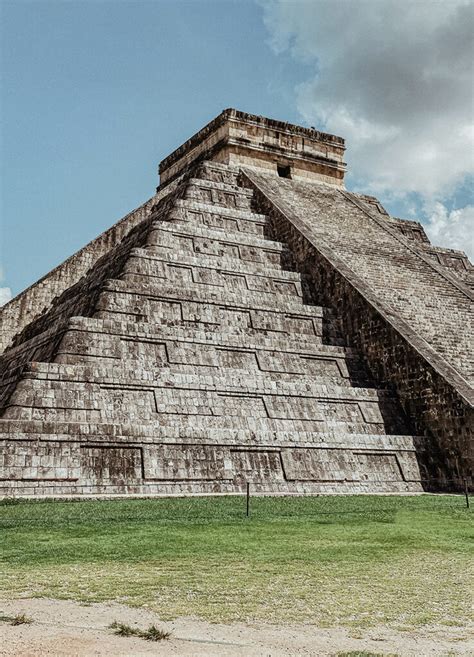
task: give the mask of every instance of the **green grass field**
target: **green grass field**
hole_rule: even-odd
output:
[[[472,510],[466,509],[461,496],[409,496],[308,497],[302,498],[252,498],[250,519],[245,517],[245,498],[239,497],[190,498],[65,502],[24,502],[0,504],[2,567],[1,579],[2,597],[37,596],[74,599],[85,602],[112,600],[155,610],[165,619],[191,614],[210,621],[263,620],[275,622],[310,622],[322,626],[343,625],[362,627],[383,623],[402,629],[427,624],[465,625],[471,612],[473,581],[473,535]]]

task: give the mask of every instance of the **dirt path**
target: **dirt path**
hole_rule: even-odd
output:
[[[24,599],[12,601],[0,601],[1,614],[13,616],[22,612],[34,620],[30,625],[11,626],[3,621],[0,625],[0,656],[35,657],[41,656],[68,657],[138,657],[152,655],[163,657],[241,657],[328,656],[344,650],[364,650],[407,657],[474,655],[474,633],[450,627],[431,627],[415,632],[397,632],[384,626],[350,633],[346,628],[322,629],[308,625],[277,626],[260,623],[221,625],[183,617],[172,622],[161,622],[156,614],[140,609],[135,609],[117,604],[95,604],[87,606],[71,601],[40,599]],[[171,639],[156,643],[137,638],[116,637],[107,626],[115,620],[145,628],[152,623],[173,633]]]

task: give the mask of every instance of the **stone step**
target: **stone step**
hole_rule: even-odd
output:
[[[130,367],[141,368],[148,373],[155,368],[166,367],[174,372],[207,374],[212,375],[222,367],[226,372],[234,370],[238,373],[246,372],[250,375],[260,374],[273,379],[319,381],[335,382],[339,380],[339,385],[361,385],[364,380],[363,373],[351,365],[349,370],[346,360],[324,357],[302,357],[298,355],[275,354],[274,352],[260,351],[256,353],[250,350],[243,351],[229,348],[199,344],[168,341],[140,342],[129,340],[97,339],[90,343],[90,333],[84,333],[80,335],[67,333],[53,361],[59,363],[80,365],[82,363],[90,364],[96,361],[102,366],[112,367],[116,363],[123,363]]]
[[[177,340],[169,327],[165,327],[168,337],[157,335],[141,335],[125,333],[113,333],[111,329],[105,332],[94,332],[90,330],[71,329],[64,336],[57,350],[55,358],[55,362],[78,364],[82,361],[89,362],[99,358],[103,362],[122,361],[147,370],[151,367],[172,367],[186,371],[196,368],[209,368],[211,374],[215,368],[237,369],[269,376],[274,375],[304,376],[312,379],[316,377],[343,378],[352,385],[360,379],[365,380],[364,371],[360,363],[342,350],[331,352],[328,345],[313,346],[310,352],[302,350],[292,352],[277,350],[268,340],[269,348],[247,346],[244,340],[234,342],[229,339],[227,344],[220,341],[220,336],[210,335],[207,340],[198,341],[190,338]]]
[[[35,354],[42,356],[42,360],[47,361],[53,360],[56,346],[58,346],[66,329],[66,325],[62,330],[58,330],[56,326],[51,327],[27,340],[23,341],[18,345],[9,349],[3,353],[1,357],[0,378],[0,385],[8,385],[10,381],[16,383],[20,372],[25,363],[32,361]],[[0,408],[2,405],[2,399],[0,399]]]
[[[175,427],[185,432],[190,426],[202,429],[244,429],[258,433],[262,431],[283,431],[290,432],[311,431],[331,433],[374,433],[381,434],[400,433],[400,426],[387,429],[384,422],[366,422],[356,404],[339,405],[335,404],[312,404],[312,411],[310,415],[305,411],[285,407],[288,417],[270,417],[262,403],[231,404],[207,395],[206,400],[196,399],[194,406],[176,396],[173,404],[159,396],[156,407],[152,391],[146,393],[142,390],[124,392],[117,390],[92,399],[74,398],[72,392],[67,396],[52,399],[49,407],[45,398],[33,398],[30,404],[23,401],[17,404],[12,398],[2,418],[28,421],[33,420],[43,420],[47,422],[125,423],[132,422],[163,427]]]
[[[158,228],[152,229],[148,235],[146,248],[150,253],[167,251],[189,255],[202,255],[207,258],[229,258],[247,263],[254,263],[274,269],[292,269],[291,257],[287,248],[280,243],[268,240],[264,240],[244,233],[230,234],[217,230],[210,230],[202,228],[198,225],[160,223]],[[242,241],[251,237],[254,242],[249,244]]]
[[[264,426],[266,422],[283,422],[281,430],[297,430],[349,425],[366,432],[371,428],[377,432],[398,433],[402,427],[397,405],[386,392],[373,389],[332,386],[327,383],[302,385],[298,382],[272,381],[262,376],[217,376],[183,375],[171,372],[165,368],[150,377],[141,372],[143,378],[137,379],[134,370],[125,370],[121,381],[111,377],[101,367],[34,363],[11,397],[4,413],[5,418],[122,421],[128,416],[139,422],[155,421],[159,415],[161,424],[179,421],[178,417],[194,416],[203,428],[209,419],[210,426],[227,426],[249,428]]]
[[[73,317],[60,326],[54,326],[25,340],[19,345],[8,350],[2,357],[3,365],[2,381],[4,385],[17,380],[16,369],[33,360],[53,360],[58,352],[62,361],[69,362],[68,355],[72,356],[71,361],[75,363],[82,355],[85,360],[95,357],[114,359],[122,357],[121,340],[148,344],[136,347],[138,357],[146,350],[152,352],[166,341],[170,342],[170,350],[180,351],[179,343],[197,343],[229,350],[231,359],[241,358],[243,367],[249,357],[257,363],[257,355],[260,350],[271,353],[259,356],[260,367],[265,367],[269,359],[282,360],[287,352],[295,355],[290,357],[296,364],[299,359],[298,354],[309,361],[315,357],[321,357],[325,361],[333,361],[337,356],[338,368],[343,371],[345,359],[349,359],[352,378],[357,379],[362,372],[351,349],[322,343],[323,321],[314,319],[311,326],[300,326],[297,317],[287,316],[273,321],[273,327],[287,332],[269,331],[262,322],[261,313],[226,312],[208,311],[205,316],[194,314],[191,318],[189,311],[197,312],[199,308],[189,306],[188,302],[178,303],[148,304],[141,299],[135,299],[140,310],[128,310],[128,314],[99,310],[96,317]],[[307,363],[306,368],[319,370],[319,363]],[[226,354],[219,354],[222,363],[226,361]],[[74,335],[86,331],[86,336],[77,335],[76,345]],[[145,309],[153,322],[146,321]],[[104,332],[112,334],[109,340],[104,337]],[[301,327],[307,333],[296,333]],[[197,323],[197,316],[204,322]],[[113,335],[118,335],[120,342],[116,339]],[[336,367],[328,363],[330,369]]]
[[[0,495],[4,496],[19,495],[36,499],[54,499],[60,496],[66,499],[102,498],[108,499],[112,496],[143,497],[184,496],[226,494],[245,494],[247,483],[252,473],[247,472],[237,479],[202,478],[193,480],[185,477],[180,480],[172,477],[166,481],[162,479],[141,479],[130,477],[126,481],[89,479],[83,484],[79,483],[80,468],[75,468],[73,478],[65,479],[51,475],[46,480],[39,478],[22,480],[17,477],[0,485]],[[424,489],[420,481],[393,480],[381,481],[377,479],[368,478],[348,481],[344,478],[321,481],[286,481],[283,476],[277,476],[267,471],[267,477],[257,480],[254,476],[251,480],[252,496],[261,495],[288,496],[292,495],[373,494],[375,485],[377,493],[393,494],[398,493],[423,493]],[[136,464],[137,478],[140,464]],[[56,472],[46,467],[45,472]],[[370,474],[376,477],[377,473],[372,470]],[[96,450],[94,448],[92,459],[94,459]],[[63,468],[59,468],[59,473],[63,474]],[[19,468],[22,473],[25,468]]]
[[[133,361],[129,362],[124,359],[116,359],[114,363],[107,359],[82,363],[68,364],[60,361],[50,362],[33,362],[25,369],[24,378],[30,381],[69,381],[77,383],[91,383],[107,386],[115,384],[128,387],[161,387],[188,390],[200,390],[242,394],[261,394],[365,401],[384,401],[392,399],[389,392],[371,387],[354,386],[348,387],[347,382],[342,376],[308,376],[286,381],[270,379],[266,371],[251,371],[232,368],[218,368],[208,373],[199,370],[192,372],[179,372],[166,365],[155,364],[150,361],[141,368],[137,368]],[[36,383],[30,383],[26,387],[37,387]]]
[[[268,223],[268,218],[266,214],[250,209],[232,208],[220,206],[216,206],[212,204],[191,199],[181,198],[177,198],[174,202],[173,206],[170,210],[170,215],[179,219],[183,216],[180,210],[209,213],[223,218],[239,220],[261,225]],[[235,232],[239,232],[237,229]]]
[[[189,178],[187,181],[187,186],[198,186],[202,188],[216,190],[233,194],[234,193],[250,198],[253,198],[253,191],[247,187],[240,186],[235,180],[232,182],[224,182],[210,179],[201,175],[197,175]],[[200,174],[205,173],[202,168]]]
[[[181,286],[168,282],[157,285],[152,279],[135,282],[110,279],[103,284],[102,291],[97,302],[95,316],[105,318],[110,313],[121,314],[123,319],[129,319],[133,321],[147,321],[159,324],[194,324],[224,326],[230,331],[243,329],[291,334],[300,333],[319,337],[323,336],[328,341],[337,340],[334,344],[341,344],[339,322],[332,311],[318,306],[303,303],[302,297],[247,291],[229,291],[210,285],[199,286],[192,284]]]
[[[150,342],[163,339],[175,342],[186,342],[207,344],[215,346],[235,348],[241,350],[263,350],[276,353],[286,353],[344,359],[358,359],[358,352],[350,347],[324,344],[310,336],[293,334],[289,335],[280,334],[268,336],[263,333],[259,334],[246,332],[237,333],[220,329],[218,333],[212,328],[207,330],[196,326],[170,326],[136,322],[121,321],[120,318],[101,319],[96,317],[72,317],[69,322],[69,330],[111,334],[130,339],[144,340]],[[327,309],[323,309],[324,317]]]
[[[304,361],[298,372],[298,364],[282,364],[278,361],[265,364],[266,370],[259,369],[256,358],[251,359],[247,354],[233,352],[231,356],[224,350],[217,350],[217,355],[213,359],[215,364],[209,364],[210,357],[205,353],[180,349],[169,356],[164,356],[164,361],[162,367],[166,367],[171,373],[184,375],[195,374],[210,376],[215,375],[220,367],[231,376],[242,376],[243,373],[264,375],[268,380],[275,381],[315,383],[341,386],[362,387],[367,387],[367,377],[352,371],[350,376],[342,377],[337,363],[325,361],[310,362],[311,368]],[[160,369],[159,359],[154,352],[135,347],[133,355],[124,351],[121,358],[105,357],[98,354],[83,353],[86,349],[78,348],[76,353],[72,351],[60,351],[53,362],[70,365],[87,365],[91,364],[110,369],[121,361],[128,367],[133,368],[141,367],[148,376]],[[144,365],[143,356],[146,352],[147,360]]]
[[[221,445],[225,446],[244,445],[257,449],[264,449],[270,447],[307,447],[327,449],[364,449],[379,451],[413,452],[427,443],[427,438],[423,436],[418,437],[406,434],[357,433],[305,431],[273,431],[263,430],[256,433],[248,429],[208,428],[189,427],[184,431],[178,427],[168,427],[151,425],[138,425],[134,423],[109,423],[59,422],[39,420],[21,420],[0,418],[0,434],[5,441],[10,436],[18,440],[51,440],[40,437],[53,435],[58,442],[70,442],[80,439],[81,443],[89,441],[97,444],[99,435],[101,441],[106,443],[153,444],[178,444]]]
[[[110,297],[114,294],[132,297],[138,297],[143,301],[147,300],[184,302],[204,306],[203,312],[213,308],[239,310],[254,313],[266,313],[269,318],[273,315],[282,315],[295,316],[307,319],[322,319],[325,315],[323,307],[314,305],[304,304],[301,297],[290,297],[286,295],[270,294],[266,295],[259,291],[229,291],[223,290],[216,286],[191,284],[187,285],[179,285],[165,279],[160,285],[152,279],[146,279],[138,283],[117,279],[108,279],[103,286],[97,309],[102,310],[103,306],[100,300]]]
[[[268,222],[268,218],[266,214],[252,210],[247,210],[240,208],[227,208],[220,206],[217,207],[211,203],[204,203],[199,201],[183,198],[177,198],[170,211],[170,216],[179,220],[183,220],[183,211],[187,211],[207,213],[226,219],[236,219],[236,228],[239,221],[243,221],[254,224],[263,225]],[[234,232],[238,233],[241,229],[237,228]],[[213,227],[209,226],[210,230]],[[217,231],[217,228],[212,229]]]
[[[123,320],[150,323],[159,331],[159,326],[178,326],[211,327],[219,331],[223,328],[229,333],[249,335],[253,337],[262,333],[266,335],[288,335],[297,334],[309,336],[322,341],[323,332],[323,316],[318,317],[304,312],[307,307],[303,306],[301,312],[257,310],[240,305],[233,306],[179,298],[177,288],[168,293],[164,291],[160,298],[116,290],[104,291],[98,302],[95,317],[106,319],[119,317]]]
[[[133,455],[137,456],[138,471],[136,475],[145,486],[158,479],[161,485],[168,480],[172,484],[174,493],[179,482],[204,481],[208,478],[216,483],[224,480],[252,482],[252,493],[256,492],[258,483],[274,483],[276,492],[284,492],[280,486],[291,483],[367,483],[374,480],[385,485],[401,484],[405,486],[420,480],[415,443],[412,437],[353,434],[338,438],[330,434],[300,434],[296,444],[283,433],[259,433],[259,442],[253,440],[251,431],[207,430],[203,432],[190,427],[184,434],[176,434],[171,427],[157,428],[153,436],[130,434],[126,427],[125,436],[118,425],[94,425],[94,434],[83,433],[79,424],[0,421],[0,434],[8,440],[10,435],[14,436],[14,443],[6,442],[4,451],[5,479],[11,478],[18,486],[58,484],[69,480],[80,482],[83,476],[90,486],[90,461],[98,461],[114,450],[118,457],[133,462]],[[100,484],[105,483],[106,473],[102,472]],[[134,473],[132,468],[130,473],[133,484]],[[101,436],[101,442],[97,443],[97,435]]]
[[[252,274],[265,276],[274,274],[283,275],[289,273],[296,274],[289,252],[285,251],[276,252],[256,249],[249,251],[249,247],[230,247],[226,243],[223,248],[214,248],[215,244],[211,245],[214,252],[209,251],[209,242],[204,242],[199,238],[194,238],[178,251],[172,249],[171,240],[167,238],[162,245],[146,246],[144,250],[148,257],[166,258],[171,262],[183,262],[188,258],[193,258],[204,266],[208,266],[217,269],[224,267],[231,271],[238,271],[245,268]],[[205,252],[200,252],[202,247]],[[193,249],[196,243],[197,249]]]
[[[226,429],[245,429],[258,434],[263,431],[277,431],[298,433],[303,431],[339,434],[366,433],[388,434],[393,432],[386,431],[383,423],[367,423],[360,419],[356,408],[351,409],[353,414],[348,413],[345,418],[330,420],[321,409],[320,417],[288,418],[270,418],[262,413],[250,415],[244,410],[231,410],[229,406],[221,407],[213,406],[214,414],[185,413],[180,409],[184,408],[177,404],[173,412],[166,413],[162,412],[158,413],[156,421],[160,426],[186,431],[190,426],[204,430],[213,429],[217,430]],[[100,417],[104,421],[111,420],[110,414],[78,410],[73,412],[75,418],[84,420]],[[47,409],[35,410],[38,418],[43,410],[47,418],[60,420],[71,416],[72,411],[66,412]],[[118,413],[114,421],[127,421],[127,413]],[[143,411],[137,421],[144,420],[150,416]],[[22,415],[26,420],[31,418],[27,412]]]
[[[207,329],[197,326],[170,326],[163,324],[153,324],[142,322],[121,321],[120,316],[103,319],[96,317],[71,317],[68,323],[57,333],[53,327],[10,349],[3,356],[3,360],[12,360],[26,350],[38,347],[45,341],[49,344],[68,332],[87,332],[95,334],[84,339],[89,341],[100,340],[105,348],[104,335],[117,336],[122,339],[150,343],[161,343],[165,341],[180,343],[194,343],[243,351],[255,352],[262,350],[279,355],[292,354],[301,356],[358,360],[358,354],[349,347],[324,344],[316,338],[303,334],[299,336],[295,335],[276,334],[271,336],[251,330],[227,331],[221,328],[217,334],[214,328]],[[119,357],[107,350],[99,352],[102,357]],[[51,357],[55,356],[51,351]]]
[[[237,186],[240,175],[240,169],[229,165],[210,161],[204,161],[197,169],[195,177],[206,180]]]
[[[277,267],[271,267],[264,264],[251,261],[243,261],[239,258],[212,256],[201,254],[187,253],[185,254],[173,252],[168,249],[159,247],[152,250],[141,248],[136,248],[131,251],[130,259],[140,258],[155,262],[167,263],[175,265],[186,265],[198,269],[211,269],[215,271],[222,272],[236,273],[253,277],[266,278],[273,278],[290,282],[300,283],[301,279],[301,274],[295,271],[288,270]],[[128,260],[125,269],[128,272]]]
[[[273,276],[263,275],[254,275],[244,270],[250,267],[241,267],[245,272],[226,269],[224,265],[220,269],[215,261],[213,266],[205,266],[205,262],[199,262],[199,258],[194,257],[182,258],[178,261],[170,262],[165,258],[155,256],[147,257],[139,256],[135,251],[128,260],[119,279],[140,285],[145,281],[149,284],[159,287],[164,283],[175,282],[180,285],[194,286],[196,290],[212,287],[221,288],[238,294],[256,292],[260,295],[271,295],[283,298],[290,297],[302,297],[301,281],[285,277],[285,272],[277,273]],[[191,265],[187,260],[194,261]]]
[[[231,245],[247,247],[250,252],[253,249],[261,249],[279,254],[288,249],[284,244],[278,241],[272,240],[249,234],[236,232],[223,234],[222,230],[208,228],[197,224],[157,221],[152,223],[148,237],[147,245],[151,246],[165,244],[165,239],[172,240],[167,242],[175,251],[181,247],[181,241],[185,247],[189,243],[191,238],[199,238],[204,241],[209,242],[217,242],[224,245]],[[195,252],[206,253],[206,249],[202,248]],[[212,249],[208,253],[213,254]],[[248,260],[253,260],[249,256]],[[181,240],[178,238],[187,238]]]
[[[196,200],[203,203],[230,208],[243,209],[251,210],[251,204],[253,197],[253,193],[251,190],[236,186],[198,178],[190,178],[184,193],[184,198]]]
[[[247,210],[242,210],[220,207],[187,199],[178,199],[168,216],[168,220],[181,223],[199,225],[209,228],[211,230],[223,230],[229,233],[245,233],[263,237],[267,226],[267,219],[266,215],[257,213]]]

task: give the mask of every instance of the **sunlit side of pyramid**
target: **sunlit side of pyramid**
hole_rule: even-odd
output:
[[[160,163],[160,184],[154,196],[1,309],[1,483],[3,495],[182,494],[242,491],[249,481],[254,490],[277,493],[414,491],[460,487],[472,474],[472,435],[474,362],[472,346],[473,269],[464,253],[432,246],[419,223],[390,217],[376,199],[344,190],[343,138],[228,109]]]

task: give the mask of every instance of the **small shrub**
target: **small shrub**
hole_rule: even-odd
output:
[[[27,617],[24,613],[22,614],[18,614],[12,618],[11,617],[10,624],[13,626],[17,626],[25,624],[30,624],[33,622],[31,618]]]
[[[162,630],[158,628],[154,625],[152,625],[142,633],[142,638],[151,641],[158,641],[170,638],[170,633]]]
[[[140,628],[135,628],[123,623],[115,621],[108,627],[114,630],[114,634],[126,637],[135,636],[150,641],[158,641],[170,638],[171,634],[158,628],[154,625],[149,626],[149,628],[145,630],[141,630]]]
[[[140,632],[139,628],[134,628],[126,624],[119,622],[115,621],[109,625],[109,628],[114,630],[114,634],[127,637],[132,636],[140,636]]]
[[[0,622],[5,622],[10,624],[14,626],[25,624],[29,624],[33,622],[31,618],[28,617],[24,614],[17,614],[16,616],[0,615]]]

